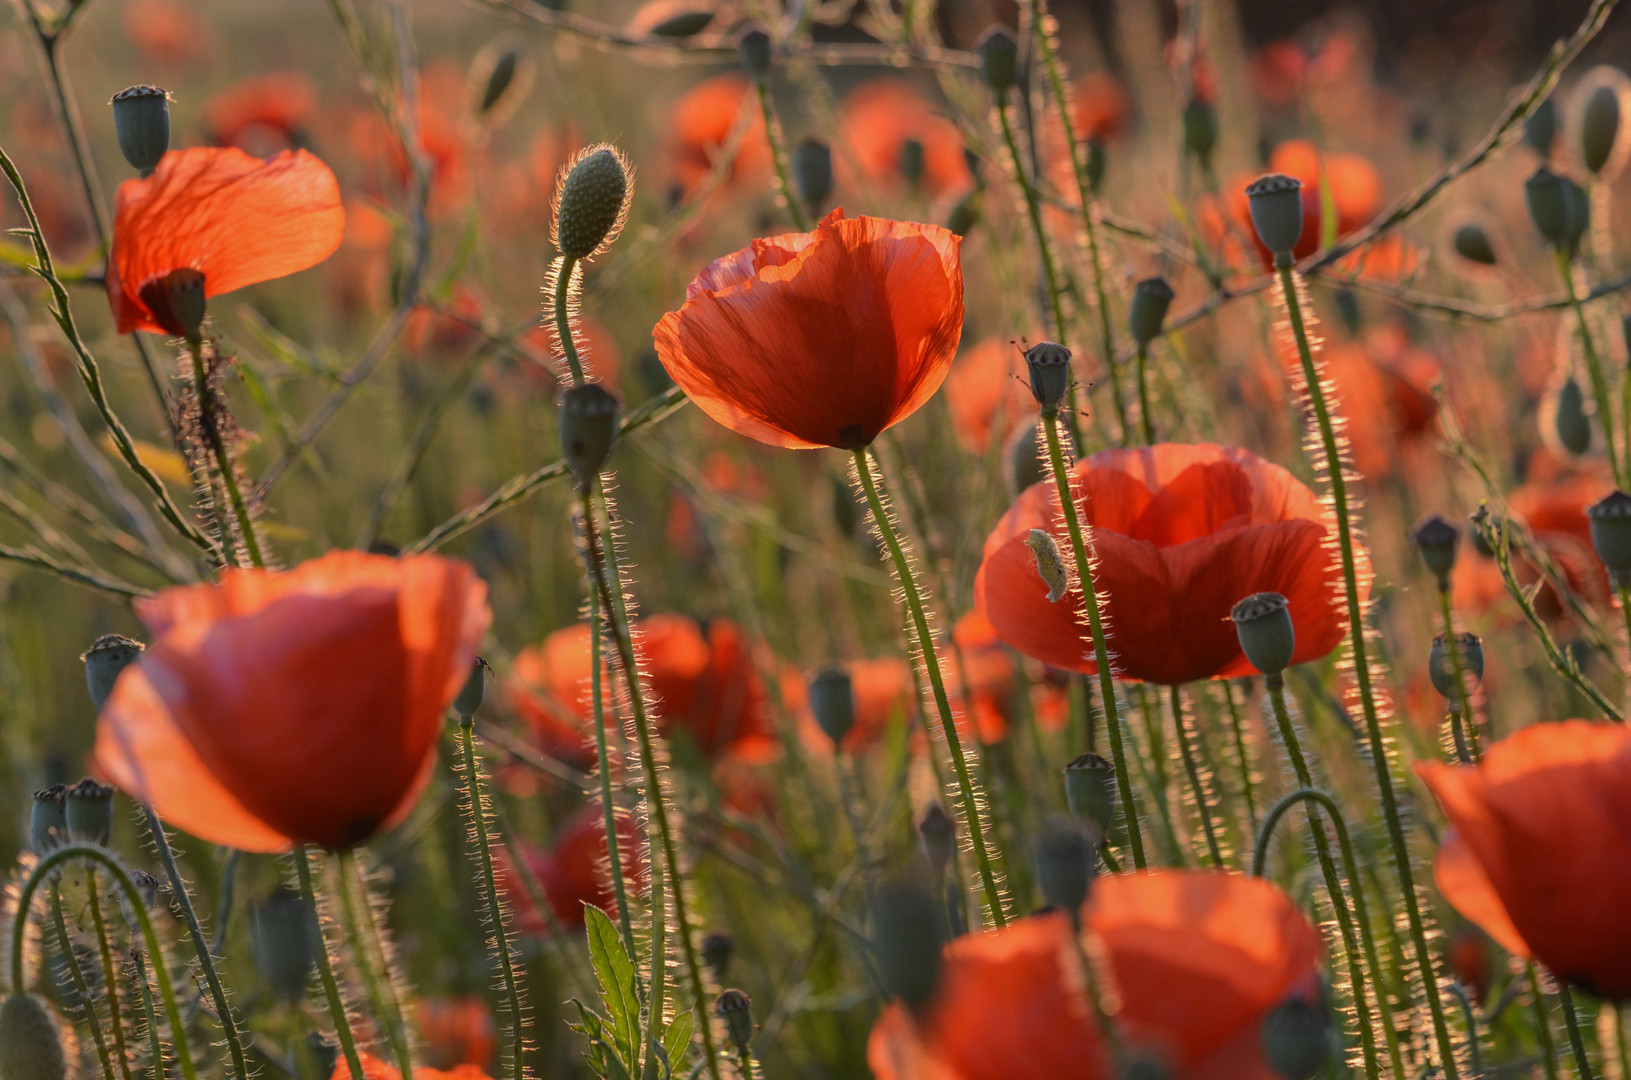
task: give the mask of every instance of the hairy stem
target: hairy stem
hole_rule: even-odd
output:
[[[806,232],[810,229],[809,218],[799,201],[790,178],[781,127],[775,111],[767,79],[756,80],[757,97],[764,119],[766,137],[773,161],[775,183],[778,195],[785,205],[796,231]]]
[[[111,1051],[124,1080],[130,1080],[131,1074],[126,1046],[122,1014],[117,990],[118,982],[111,942],[101,907],[100,888],[95,869],[87,875],[90,911],[101,955],[105,991],[109,1001],[110,1033],[112,1042]]]
[[[598,595],[591,578],[587,598],[587,611],[590,634],[591,706],[594,718],[599,787],[610,872],[618,913],[619,924],[625,947],[631,957],[637,955],[626,885],[622,865],[609,751],[608,724],[603,682],[602,615]],[[584,528],[588,528],[593,521],[590,491],[584,491],[582,504]]]
[[[1565,1021],[1579,1080],[1594,1080],[1594,1075],[1585,1044],[1571,990],[1566,982],[1560,979],[1558,983],[1558,996],[1563,1009]]]
[[[199,405],[201,425],[236,521],[240,538],[253,566],[263,568],[265,564],[248,507],[237,482],[235,467],[222,435],[214,394],[209,384],[202,353],[202,339],[195,336],[188,339],[188,348],[191,356],[194,390]],[[221,521],[218,526],[223,542],[232,533],[227,522]]]
[[[1248,823],[1253,835],[1258,831],[1258,824],[1251,761],[1242,717],[1232,681],[1225,679],[1221,684],[1230,721],[1231,731],[1240,768],[1244,799],[1248,816]]]
[[[325,997],[341,1048],[351,1074],[351,1080],[364,1080],[364,1073],[346,1006],[340,992],[332,962],[329,943],[322,924],[308,851],[305,844],[294,844],[292,856],[297,872],[300,893],[316,925],[317,937],[320,947],[317,951],[317,966]]]
[[[367,882],[353,849],[336,852],[342,913],[348,938],[358,953],[358,967],[371,1010],[384,1030],[403,1080],[413,1080],[413,1066],[408,1036],[383,938],[376,920]]]
[[[1215,868],[1223,869],[1224,861],[1212,819],[1210,807],[1192,747],[1190,743],[1184,717],[1179,686],[1171,686],[1170,691],[1170,702],[1180,754],[1202,824],[1209,856]]]
[[[59,948],[84,1014],[85,1023],[90,1032],[105,1080],[115,1080],[111,1056],[98,1014],[91,996],[88,982],[69,934],[62,905],[59,881],[52,881],[49,890],[50,907]],[[15,985],[20,989],[21,985],[19,980]]]
[[[481,775],[473,736],[473,718],[460,717],[460,736],[467,793],[482,876],[483,898],[487,909],[486,915],[493,932],[494,947],[499,957],[509,1013],[510,1075],[516,1080],[522,1080],[524,1072],[524,1017],[509,936],[500,904],[483,798],[480,785]]]

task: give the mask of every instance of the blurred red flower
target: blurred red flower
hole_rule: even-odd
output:
[[[740,180],[748,186],[764,182],[771,170],[771,157],[762,114],[747,76],[732,72],[704,80],[676,99],[666,121],[668,166],[677,195],[688,198],[710,173],[745,108],[747,125],[726,179]]]
[[[1022,352],[1013,340],[999,336],[986,338],[970,347],[955,360],[945,380],[946,402],[951,415],[954,432],[963,448],[972,455],[985,455],[994,440],[1003,444],[1022,422],[1033,422],[1036,411],[1035,400],[1029,390],[1027,370]]]
[[[1587,472],[1523,484],[1508,495],[1507,504],[1513,516],[1526,524],[1535,541],[1557,567],[1571,591],[1589,604],[1601,605],[1611,596],[1608,576],[1592,545],[1585,509],[1615,488],[1609,479]],[[1452,584],[1454,601],[1459,610],[1484,611],[1502,602],[1508,594],[1493,559],[1474,553],[1457,561]],[[1562,622],[1570,617],[1569,608],[1548,582],[1533,597],[1537,613],[1550,622]],[[1514,548],[1513,573],[1522,587],[1528,588],[1541,578],[1540,569]],[[1508,612],[1516,619],[1516,607]]]
[[[265,157],[279,150],[296,148],[304,142],[306,128],[316,108],[316,91],[310,79],[297,69],[246,78],[211,96],[202,107],[202,120],[207,140],[215,146],[235,146],[257,156]]]
[[[485,999],[476,995],[467,995],[456,999],[421,1000],[414,1008],[414,1016],[419,1032],[423,1059],[428,1066],[438,1069],[450,1069],[461,1065],[485,1067],[490,1063],[497,1044],[496,1026],[492,1012]]]
[[[855,709],[855,724],[843,739],[842,748],[846,753],[859,754],[874,746],[883,738],[892,722],[910,722],[917,713],[915,687],[908,661],[898,657],[881,657],[851,661],[838,665],[850,675]],[[797,718],[801,735],[807,745],[821,753],[834,753],[834,745],[809,712],[805,681],[796,671],[787,671],[782,678],[782,696],[788,711]]]
[[[895,78],[882,78],[867,82],[848,94],[839,112],[839,134],[862,175],[870,182],[891,191],[899,191],[909,183],[902,169],[907,143],[914,143],[921,152],[921,174],[916,185],[926,194],[934,198],[969,187],[973,180],[964,153],[964,140],[956,124],[907,83]],[[840,168],[840,183],[850,184],[843,173],[849,166],[846,155],[837,152],[834,163]]]
[[[594,905],[616,919],[616,899],[609,872],[609,856],[603,812],[598,804],[590,804],[576,812],[561,827],[547,852],[518,839],[518,852],[542,888],[555,922],[569,932],[584,926],[584,905]],[[645,889],[647,881],[643,839],[637,826],[628,816],[620,814],[615,823],[626,888],[637,895]],[[501,886],[515,907],[517,922],[529,933],[543,933],[551,930],[550,920],[537,910],[516,876],[518,872],[506,859],[500,861]]]
[[[1129,98],[1119,79],[1106,72],[1100,71],[1085,74],[1075,81],[1071,93],[1071,113],[1073,129],[1079,139],[1106,142],[1122,133],[1129,111]]]
[[[145,61],[158,64],[175,65],[195,60],[208,51],[210,40],[204,20],[197,9],[181,0],[131,0],[123,9],[121,23],[126,38]]]
[[[417,1065],[414,1069],[414,1076],[426,1080],[492,1080],[481,1067],[470,1064],[459,1064],[447,1070]],[[360,1053],[360,1061],[364,1071],[364,1080],[401,1080],[401,1074],[396,1067],[364,1051]],[[339,1056],[330,1080],[352,1080],[352,1075],[344,1056]]]

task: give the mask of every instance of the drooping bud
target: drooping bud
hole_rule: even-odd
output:
[[[1549,98],[1539,104],[1525,121],[1523,128],[1523,141],[1533,150],[1544,159],[1549,158],[1556,138],[1558,123],[1558,110],[1554,100]]]
[[[1262,1047],[1265,1060],[1273,1071],[1285,1080],[1310,1080],[1322,1070],[1333,1051],[1333,1035],[1329,1020],[1324,1010],[1298,997],[1281,1003],[1264,1016],[1261,1028]]]
[[[1560,445],[1570,454],[1577,457],[1584,455],[1590,448],[1593,438],[1593,432],[1584,390],[1571,373],[1558,387],[1549,402],[1553,430]]]
[[[1058,602],[1067,593],[1070,583],[1069,574],[1060,555],[1058,546],[1052,535],[1043,530],[1032,528],[1025,542],[1032,553],[1034,565],[1039,577],[1048,588],[1047,598],[1052,602]]]
[[[582,151],[571,165],[557,193],[554,220],[554,242],[563,255],[574,260],[586,259],[606,249],[615,239],[625,220],[631,190],[630,167],[620,151],[608,144],[601,144]]]
[[[1425,566],[1436,576],[1438,588],[1443,591],[1450,587],[1450,576],[1454,568],[1460,534],[1459,528],[1441,514],[1434,513],[1422,519],[1411,531],[1410,538]]]
[[[1030,388],[1044,416],[1056,416],[1060,403],[1068,392],[1070,380],[1072,352],[1062,344],[1044,341],[1030,347],[1024,355],[1029,375]]]
[[[1581,162],[1590,174],[1605,180],[1612,180],[1624,166],[1627,149],[1631,147],[1631,140],[1625,139],[1623,121],[1624,101],[1628,88],[1627,79],[1620,71],[1608,66],[1600,66],[1587,73],[1577,92],[1576,100],[1580,102],[1577,126],[1578,149]]]
[[[1146,349],[1149,343],[1162,334],[1164,321],[1175,294],[1171,286],[1164,278],[1157,277],[1138,281],[1129,309],[1128,325],[1135,343],[1139,349]]]
[[[700,33],[712,23],[716,13],[707,10],[681,12],[670,16],[652,27],[649,32],[653,36],[673,38],[688,38]]]
[[[46,1003],[37,997],[12,992],[0,1006],[0,1077],[4,1080],[65,1080],[68,1074],[67,1062],[58,1025]]]
[[[898,884],[879,889],[874,914],[874,943],[880,972],[886,991],[915,1008],[928,1001],[937,984],[941,965],[942,925],[943,914],[939,903],[928,891],[916,885]]]
[[[149,85],[137,85],[120,92],[111,99],[117,140],[125,160],[144,178],[150,175],[169,148],[170,136],[169,93],[164,89]]]
[[[725,989],[716,998],[715,1011],[724,1023],[729,1037],[739,1054],[747,1055],[754,1027],[751,1012],[751,1001],[748,994],[738,989]]]
[[[701,942],[701,952],[704,963],[716,979],[723,979],[727,970],[734,951],[734,941],[730,934],[719,931],[714,931],[707,934]]]
[[[1446,638],[1442,634],[1435,637],[1430,648],[1429,661],[1429,677],[1436,690],[1449,701],[1458,703],[1459,697],[1455,683],[1454,664]],[[1456,637],[1456,643],[1461,655],[1463,670],[1469,678],[1469,692],[1477,687],[1483,678],[1485,659],[1480,637],[1469,632],[1461,632]]]
[[[829,668],[820,672],[811,680],[808,690],[808,701],[811,712],[824,733],[833,741],[835,748],[839,748],[855,722],[855,707],[852,678],[848,672],[840,668]]]
[[[462,719],[469,719],[473,717],[484,699],[486,676],[489,666],[486,660],[478,655],[474,660],[471,674],[455,699],[452,706],[456,714]]]
[[[315,915],[301,896],[286,889],[280,889],[250,911],[250,940],[253,959],[261,978],[285,1001],[298,1002],[304,997],[309,976],[315,964],[317,943]]]
[[[956,837],[956,824],[937,801],[930,804],[917,825],[920,844],[925,859],[937,877],[944,874],[951,861],[955,849]]]
[[[1087,899],[1095,872],[1095,840],[1075,821],[1055,816],[1042,824],[1033,846],[1033,862],[1038,887],[1047,902],[1064,911],[1075,913]]]
[[[791,156],[791,170],[796,197],[813,214],[819,213],[831,195],[834,179],[832,155],[828,145],[813,138],[805,138],[794,149]]]
[[[926,166],[925,149],[922,142],[914,138],[907,138],[902,142],[898,152],[897,167],[901,175],[910,187],[916,188],[921,180]]]
[[[484,47],[472,62],[469,83],[473,91],[479,88],[479,96],[475,96],[471,103],[474,114],[493,128],[503,124],[515,111],[530,92],[534,76],[534,61],[526,44],[510,35],[503,35]]]
[[[198,338],[206,312],[205,278],[202,272],[190,267],[176,269],[161,277],[154,278],[139,288],[137,295],[153,316],[155,322],[169,334],[194,341]]]
[[[1295,651],[1295,632],[1286,597],[1275,592],[1262,592],[1246,597],[1230,610],[1241,648],[1248,661],[1260,672],[1268,676],[1279,676],[1290,663]]]
[[[113,822],[113,799],[116,789],[86,777],[67,791],[65,813],[68,836],[72,842],[106,845],[111,837]]]
[[[1616,587],[1631,586],[1631,495],[1617,489],[1586,509],[1594,548]]]
[[[1068,808],[1078,821],[1096,828],[1100,837],[1107,835],[1114,817],[1118,797],[1117,780],[1113,763],[1101,756],[1088,751],[1072,761],[1064,769],[1064,783]]]
[[[772,43],[768,33],[757,27],[751,27],[741,35],[738,45],[740,58],[744,68],[755,81],[762,83],[767,80],[772,66]]]
[[[1575,182],[1543,165],[1525,183],[1525,200],[1530,217],[1537,230],[1550,246],[1557,250],[1572,252],[1583,235],[1589,220],[1589,199]]]
[[[1300,180],[1281,174],[1269,174],[1255,181],[1246,188],[1252,222],[1259,239],[1274,256],[1277,269],[1292,266],[1293,253],[1302,233],[1304,221]]]
[[[1000,98],[1015,84],[1018,60],[1018,44],[1013,34],[1006,27],[996,25],[989,28],[976,45],[982,78],[989,89]]]
[[[1184,111],[1182,118],[1186,149],[1197,158],[1204,169],[1210,169],[1212,155],[1221,132],[1216,110],[1210,103],[1196,99],[1189,102]]]
[[[560,437],[563,456],[580,485],[588,485],[597,476],[610,453],[617,438],[619,403],[615,396],[598,383],[586,383],[568,388],[563,394],[560,412]]]
[[[1454,235],[1453,244],[1455,252],[1466,260],[1486,266],[1494,266],[1497,262],[1497,257],[1486,231],[1478,225],[1469,223],[1461,226]]]
[[[108,634],[98,637],[92,645],[80,658],[85,664],[87,685],[94,707],[99,712],[110,694],[118,677],[126,667],[140,657],[146,646],[141,643],[117,634]]]
[[[30,827],[32,850],[37,857],[42,857],[67,841],[68,835],[66,812],[66,786],[59,784],[34,793]]]

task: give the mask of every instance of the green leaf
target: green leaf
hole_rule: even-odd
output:
[[[601,997],[608,1014],[617,1048],[625,1061],[632,1062],[638,1060],[640,1006],[636,989],[635,965],[625,949],[619,932],[609,917],[597,907],[585,905],[586,932],[593,965],[602,989]]]
[[[610,1080],[632,1080],[628,1066],[619,1058],[617,1049],[604,1038],[605,1025],[609,1022],[574,998],[570,1002],[577,1007],[582,1022],[581,1026],[569,1023],[569,1027],[585,1034],[589,1042],[589,1051],[586,1056],[591,1068],[597,1075]]]
[[[663,1045],[670,1071],[676,1063],[683,1065],[693,1035],[693,1017],[690,1009],[684,1009],[676,1014],[670,1022],[663,1039]]]

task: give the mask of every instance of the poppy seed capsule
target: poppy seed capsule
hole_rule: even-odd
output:
[[[1333,1039],[1330,1023],[1322,1009],[1302,999],[1290,999],[1270,1010],[1263,1018],[1260,1030],[1264,1058],[1274,1072],[1285,1080],[1310,1080],[1322,1070],[1331,1054]]]
[[[880,974],[887,993],[899,997],[914,1009],[929,1000],[938,983],[942,959],[942,932],[943,906],[927,890],[912,884],[898,884],[879,889],[874,908],[874,943]]]
[[[1072,761],[1063,769],[1066,798],[1069,810],[1078,821],[1089,824],[1097,829],[1100,836],[1107,834],[1114,816],[1118,795],[1116,776],[1113,764],[1102,756],[1088,751]]]
[[[1411,531],[1410,538],[1425,566],[1436,576],[1438,588],[1442,591],[1449,588],[1450,576],[1454,568],[1460,534],[1459,528],[1441,514],[1434,513],[1423,519]]]
[[[1045,341],[1030,347],[1024,354],[1029,376],[1030,388],[1045,417],[1056,416],[1061,401],[1069,390],[1071,351],[1062,344]]]
[[[817,674],[809,683],[808,700],[810,710],[821,729],[833,742],[836,748],[840,747],[845,737],[853,727],[855,720],[855,708],[852,679],[848,672],[840,668],[828,668]]]
[[[1551,401],[1552,426],[1559,443],[1568,453],[1576,457],[1584,455],[1590,448],[1593,438],[1591,422],[1586,410],[1586,400],[1584,390],[1571,374],[1558,388]]]
[[[485,659],[479,656],[474,659],[472,672],[452,704],[453,709],[461,719],[472,719],[484,699],[486,675],[489,666]]]
[[[824,142],[811,138],[805,138],[794,149],[791,156],[792,177],[796,195],[802,204],[815,213],[823,207],[831,194],[834,178],[831,150]]]
[[[1631,586],[1631,496],[1620,490],[1615,490],[1586,509],[1593,546],[1617,588]]]
[[[59,784],[34,793],[30,827],[32,850],[37,857],[43,857],[67,841],[68,834],[66,814],[66,786]]]
[[[118,677],[126,667],[140,657],[145,647],[142,643],[116,634],[108,634],[98,637],[92,645],[80,658],[85,665],[87,686],[94,706],[99,713],[112,691]]]
[[[1533,150],[1543,158],[1549,158],[1557,130],[1557,107],[1554,101],[1549,98],[1539,104],[1524,122],[1523,129],[1523,141]]]
[[[1219,121],[1215,108],[1205,101],[1191,100],[1184,110],[1182,119],[1186,149],[1200,161],[1205,168],[1210,168],[1211,158],[1220,133]]]
[[[1589,221],[1589,201],[1584,192],[1570,179],[1543,165],[1525,183],[1525,201],[1532,222],[1544,240],[1557,251],[1573,252]]]
[[[1587,170],[1595,176],[1603,173],[1615,160],[1621,139],[1622,121],[1620,88],[1605,79],[1592,88],[1581,107],[1579,126],[1579,148],[1581,161]]]
[[[1146,349],[1149,343],[1162,334],[1165,317],[1175,296],[1173,289],[1164,278],[1156,277],[1137,282],[1128,313],[1128,326],[1138,349]]]
[[[66,792],[66,821],[68,836],[71,841],[105,846],[111,837],[113,822],[113,799],[116,789],[86,777]]]
[[[111,100],[118,144],[125,159],[144,178],[150,175],[168,150],[170,142],[169,93],[162,88],[148,85],[138,85],[119,92]]]
[[[0,1080],[65,1080],[67,1073],[67,1061],[58,1027],[48,1006],[40,999],[31,995],[12,993],[0,1007]]]
[[[1268,676],[1278,676],[1289,664],[1295,652],[1295,630],[1289,611],[1289,603],[1283,595],[1275,592],[1261,592],[1244,598],[1233,607],[1230,616],[1235,625],[1241,649],[1248,661],[1260,672]]]
[[[1095,872],[1095,844],[1082,827],[1069,819],[1055,817],[1044,823],[1033,845],[1033,860],[1038,888],[1048,903],[1068,912],[1075,913],[1087,899]]]
[[[598,383],[586,383],[568,388],[563,394],[560,412],[560,437],[563,456],[580,485],[587,485],[597,476],[608,457],[617,438],[619,404],[617,398]]]
[[[956,834],[955,824],[939,803],[932,803],[924,813],[917,826],[921,848],[926,861],[937,877],[943,875],[948,867],[955,850]]]
[[[1018,46],[1015,37],[1005,26],[997,25],[989,28],[981,38],[976,47],[979,58],[981,75],[988,88],[1001,98],[1016,82],[1018,56]]]
[[[717,996],[715,1007],[716,1013],[725,1023],[729,1037],[740,1054],[747,1054],[754,1027],[751,1014],[751,1000],[748,994],[738,989],[726,989]]]
[[[902,142],[898,152],[897,169],[910,187],[916,188],[921,180],[925,170],[926,162],[924,145],[919,139],[907,138]]]
[[[715,978],[723,979],[734,951],[734,940],[729,934],[715,930],[704,937],[701,944],[701,950],[703,961]]]
[[[1457,230],[1453,238],[1453,246],[1456,253],[1466,260],[1486,266],[1494,266],[1498,261],[1490,240],[1484,229],[1474,224],[1465,224]]]
[[[759,27],[752,27],[741,35],[738,45],[742,65],[749,75],[758,82],[762,83],[768,78],[772,64],[772,44],[769,35]]]
[[[1276,268],[1284,269],[1292,266],[1293,252],[1305,226],[1300,181],[1284,174],[1271,174],[1259,178],[1246,188],[1252,222],[1259,239],[1274,256]]]
[[[1455,683],[1454,665],[1445,636],[1441,634],[1434,638],[1429,653],[1429,677],[1436,690],[1449,701],[1456,702],[1460,699]],[[1480,638],[1468,631],[1457,635],[1456,642],[1461,654],[1463,670],[1470,678],[1469,691],[1476,688],[1482,680],[1485,666],[1485,659]]]
[[[601,251],[614,240],[625,218],[630,186],[629,166],[618,150],[605,144],[583,151],[571,166],[559,189],[555,214],[555,239],[557,247],[564,256],[575,260],[586,259]]]
[[[653,37],[686,38],[696,35],[708,27],[714,18],[714,12],[702,10],[682,12],[671,16],[652,27],[649,32]]]

